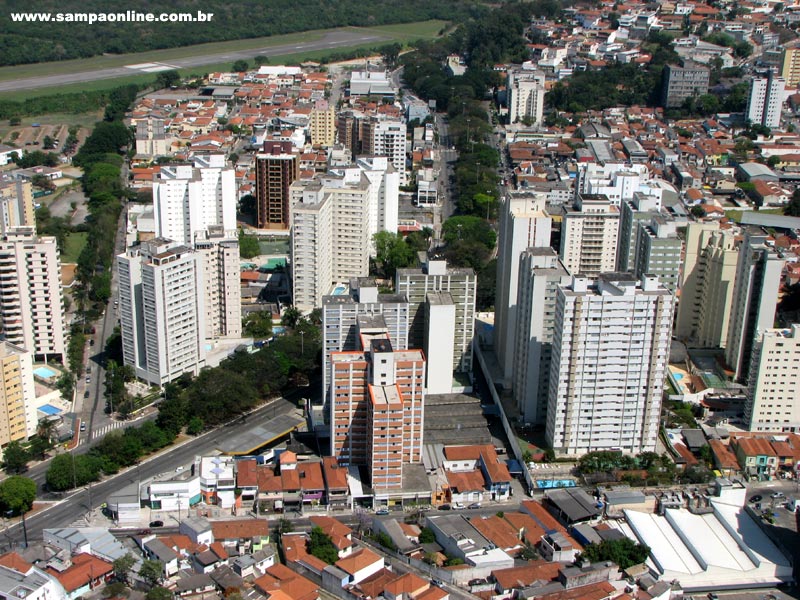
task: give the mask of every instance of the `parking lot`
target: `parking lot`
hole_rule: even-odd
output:
[[[748,485],[747,502],[757,514],[771,514],[772,523],[764,523],[768,532],[792,557],[794,568],[794,575],[796,579],[800,576],[800,543],[798,543],[798,537],[800,513],[789,510],[786,506],[787,500],[791,497],[800,498],[800,485],[793,481],[780,480],[754,483]],[[757,496],[761,496],[760,500],[752,501]]]

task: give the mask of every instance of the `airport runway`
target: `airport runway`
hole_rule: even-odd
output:
[[[353,46],[368,43],[386,41],[391,38],[378,35],[368,35],[356,30],[339,29],[325,34],[321,39],[311,42],[289,44],[237,51],[233,51],[180,58],[161,62],[151,60],[144,64],[135,54],[130,55],[131,60],[130,65],[138,68],[127,66],[103,69],[65,73],[0,82],[0,92],[30,90],[55,86],[123,77],[151,72],[156,73],[163,70],[174,69],[182,69],[231,62],[241,59],[250,60],[256,55],[276,56]],[[152,57],[152,51],[147,54]]]

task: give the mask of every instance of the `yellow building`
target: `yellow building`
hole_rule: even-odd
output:
[[[788,47],[783,50],[781,65],[781,76],[785,79],[787,86],[794,87],[800,84],[800,46],[796,45]]]
[[[36,418],[35,395],[31,354],[25,350],[7,342],[0,342],[0,448],[4,448],[10,441],[19,440],[25,440],[35,433],[37,424]]]
[[[313,146],[323,146],[328,147],[333,145],[335,140],[336,132],[335,114],[333,106],[329,106],[326,108],[316,107],[311,111],[309,127],[311,138],[311,142]]]
[[[29,181],[15,180],[0,180],[0,231],[5,231],[8,227],[35,226],[34,208],[32,186]]]

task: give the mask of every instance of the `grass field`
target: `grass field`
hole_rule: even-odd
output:
[[[61,255],[61,263],[76,263],[78,258],[86,243],[88,234],[85,232],[71,232],[66,239],[65,246]]]
[[[125,55],[107,55],[84,59],[7,67],[0,68],[0,81],[13,80],[71,72],[91,71],[150,62],[162,62],[199,55],[238,51],[295,43],[311,42],[320,39],[331,29],[269,37],[205,44]],[[385,36],[385,41],[338,47],[334,49],[298,53],[274,55],[270,57],[272,63],[280,62],[290,64],[300,62],[305,59],[318,60],[330,55],[355,49],[397,42],[406,43],[416,39],[437,37],[439,31],[448,24],[444,20],[429,21],[362,28],[348,28],[355,31]],[[22,100],[32,97],[74,92],[104,90],[132,83],[146,83],[154,80],[155,74],[134,74],[130,76],[30,90],[0,93],[0,100]],[[182,75],[200,74],[230,68],[232,62],[204,65],[180,70]]]
[[[736,222],[741,222],[744,211],[740,210],[725,210],[725,216],[730,219]],[[766,214],[772,214],[783,215],[784,209],[782,208],[761,208],[758,212]]]

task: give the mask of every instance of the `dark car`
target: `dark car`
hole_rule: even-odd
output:
[[[439,505],[438,510],[451,510],[452,507],[448,504],[444,504],[440,506]]]
[[[157,520],[150,522],[149,526],[152,528],[156,528],[163,527],[164,523],[160,520]]]
[[[753,495],[749,500],[750,503],[755,503],[759,502],[763,499],[761,495]]]
[[[473,503],[468,506],[469,509],[477,509],[481,508],[481,504],[477,502],[475,503]]]

